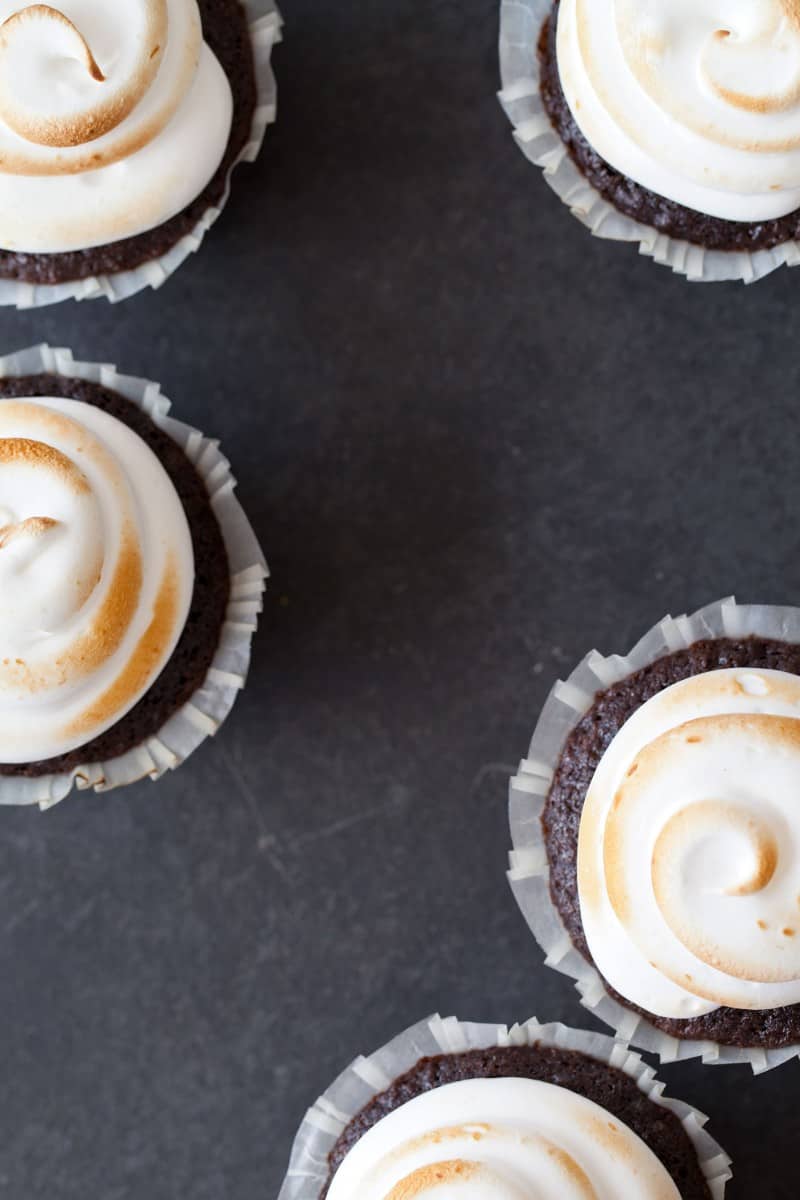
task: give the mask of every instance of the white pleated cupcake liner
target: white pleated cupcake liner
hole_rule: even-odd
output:
[[[578,219],[597,237],[639,244],[640,252],[694,282],[742,281],[751,284],[783,265],[796,266],[800,261],[800,241],[790,241],[772,249],[752,252],[711,250],[670,237],[617,211],[583,176],[551,124],[540,95],[540,73],[537,46],[543,23],[553,9],[553,0],[502,0],[500,30],[501,103],[514,128],[514,136],[525,156],[543,171],[547,183]]]
[[[356,1059],[307,1112],[293,1144],[289,1168],[277,1200],[317,1200],[328,1177],[328,1157],[343,1129],[372,1098],[413,1067],[423,1057],[497,1047],[540,1045],[578,1052],[626,1072],[649,1099],[677,1116],[692,1143],[714,1200],[722,1200],[727,1180],[731,1177],[730,1158],[704,1128],[708,1117],[683,1102],[664,1097],[664,1084],[658,1081],[654,1071],[623,1043],[603,1034],[572,1029],[559,1023],[541,1024],[535,1018],[510,1028],[503,1025],[464,1023],[453,1017],[443,1018],[436,1014],[405,1031],[372,1055]]]
[[[732,597],[706,606],[690,616],[666,617],[646,634],[626,656],[603,657],[597,650],[590,652],[565,681],[556,682],[545,704],[527,754],[510,786],[509,814],[513,847],[508,878],[523,915],[546,956],[546,964],[573,979],[584,1006],[615,1031],[620,1039],[669,1063],[699,1057],[707,1064],[748,1063],[756,1075],[800,1055],[799,1044],[777,1049],[743,1048],[719,1045],[715,1042],[672,1038],[609,996],[599,973],[574,946],[550,895],[549,867],[541,820],[544,806],[566,739],[590,708],[596,694],[672,652],[684,649],[700,639],[755,636],[800,643],[800,608],[736,604]]]
[[[68,772],[35,778],[0,776],[0,804],[52,806],[67,796],[73,787],[106,791],[147,778],[155,780],[181,763],[223,724],[245,682],[268,570],[254,532],[235,495],[236,482],[217,442],[169,415],[171,405],[157,383],[118,373],[114,365],[76,362],[69,350],[40,345],[0,358],[0,378],[48,373],[87,380],[118,392],[137,405],[182,448],[207,487],[212,509],[220,525],[228,557],[231,589],[228,606],[216,652],[203,683],[184,706],[174,713],[157,733],[127,753],[103,762],[86,763]]]
[[[218,204],[208,208],[191,232],[182,238],[162,256],[148,261],[133,269],[56,284],[34,284],[0,278],[0,306],[14,306],[20,310],[43,307],[71,299],[84,300],[104,297],[112,303],[127,299],[148,288],[157,289],[200,247],[206,234],[221,214],[230,194],[233,171],[240,162],[253,162],[259,154],[267,127],[275,122],[277,114],[277,86],[271,64],[272,47],[281,40],[282,19],[274,0],[241,0],[246,13],[252,41],[257,90],[257,99],[248,140],[228,172],[224,194]]]

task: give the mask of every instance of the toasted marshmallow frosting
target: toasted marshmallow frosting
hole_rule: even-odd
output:
[[[723,1007],[766,1010],[800,1001],[800,677],[775,670],[713,670],[674,684],[650,699],[623,725],[603,755],[589,788],[581,817],[578,852],[578,882],[582,922],[593,960],[610,985],[626,999],[660,1017],[689,1018]]]
[[[222,160],[231,128],[233,103],[230,86],[221,66],[203,40],[197,0],[59,0],[59,8],[41,4],[19,6],[18,0],[0,1],[0,247],[23,252],[59,252],[83,249],[140,234],[164,222],[188,205],[206,186]]]
[[[0,401],[0,762],[11,764],[45,760],[82,746],[124,716],[153,683],[174,650],[187,618],[194,585],[194,565],[190,531],[180,499],[158,458],[130,427],[94,406],[63,398]]]
[[[680,1194],[665,1167],[637,1135],[600,1106],[568,1090],[549,1083],[519,1078],[478,1078],[444,1085],[422,1094],[387,1114],[352,1147],[333,1178],[327,1200],[496,1200],[620,1200],[680,1200]]]
[[[558,68],[565,96],[575,121],[591,146],[614,168],[655,193],[707,215],[750,223],[780,217],[800,207],[800,5],[797,0],[561,0],[557,32]]]

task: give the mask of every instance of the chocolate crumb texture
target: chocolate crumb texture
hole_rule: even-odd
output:
[[[367,1131],[389,1113],[415,1097],[434,1088],[467,1079],[507,1077],[525,1078],[551,1083],[570,1090],[599,1105],[634,1131],[657,1156],[674,1180],[683,1200],[712,1200],[693,1144],[677,1117],[647,1097],[632,1078],[620,1070],[576,1051],[533,1045],[510,1047],[498,1047],[424,1058],[369,1102],[346,1126],[329,1155],[330,1174],[319,1198],[324,1200],[336,1171],[348,1152]]]

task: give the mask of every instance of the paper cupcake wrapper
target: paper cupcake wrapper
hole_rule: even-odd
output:
[[[707,1117],[687,1104],[663,1096],[664,1084],[658,1081],[653,1070],[625,1045],[603,1034],[574,1030],[559,1023],[542,1025],[534,1018],[521,1025],[512,1026],[468,1023],[435,1015],[408,1029],[371,1056],[357,1058],[307,1112],[293,1144],[290,1166],[277,1200],[319,1200],[320,1192],[328,1176],[328,1155],[347,1124],[376,1094],[388,1088],[395,1079],[412,1068],[422,1057],[488,1048],[539,1044],[579,1052],[626,1072],[648,1098],[677,1116],[692,1142],[714,1200],[722,1200],[727,1180],[731,1177],[730,1158],[704,1129]]]
[[[113,365],[75,362],[69,350],[40,345],[0,358],[0,378],[46,373],[87,380],[119,392],[138,406],[182,448],[204,482],[222,532],[228,556],[231,582],[230,598],[218,646],[205,679],[187,704],[173,714],[158,733],[127,753],[104,762],[86,763],[69,772],[32,778],[0,776],[0,804],[19,805],[37,804],[45,810],[66,797],[73,787],[106,791],[149,777],[154,780],[182,762],[223,724],[245,682],[268,570],[252,527],[234,494],[235,480],[216,442],[194,428],[169,416],[170,402],[161,392],[158,383],[118,373]]]
[[[566,681],[556,682],[544,706],[528,752],[510,786],[509,814],[513,847],[508,878],[523,915],[546,955],[545,963],[573,979],[584,1006],[615,1031],[618,1037],[642,1050],[657,1054],[664,1063],[699,1057],[707,1064],[749,1063],[756,1075],[800,1054],[800,1045],[768,1050],[723,1046],[714,1042],[671,1038],[608,995],[599,972],[574,947],[550,895],[549,867],[540,817],[567,737],[592,705],[596,693],[640,670],[665,655],[686,648],[700,639],[755,636],[800,643],[800,608],[736,604],[731,597],[702,608],[691,616],[667,617],[645,635],[626,656],[604,657],[595,650],[588,654]]]
[[[712,250],[670,237],[619,212],[584,178],[551,124],[540,95],[540,76],[537,47],[542,25],[552,9],[554,0],[502,0],[500,30],[501,103],[514,128],[514,136],[527,159],[543,170],[547,183],[578,219],[597,237],[639,244],[640,252],[694,282],[757,281],[782,265],[794,266],[800,263],[800,242],[790,241],[769,250],[730,252]]]
[[[233,171],[240,162],[253,162],[259,154],[267,127],[275,122],[277,113],[277,86],[271,65],[271,48],[281,40],[282,19],[274,0],[240,0],[246,12],[252,41],[257,91],[257,100],[248,140],[228,173],[224,194],[218,204],[207,209],[191,233],[185,236],[163,255],[130,270],[56,284],[34,284],[4,279],[0,280],[0,306],[15,306],[19,309],[44,307],[70,299],[83,300],[104,297],[113,303],[126,299],[148,288],[157,289],[201,246],[205,235],[220,215],[229,197]]]

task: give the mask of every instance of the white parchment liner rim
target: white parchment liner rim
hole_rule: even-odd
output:
[[[155,382],[118,373],[114,365],[76,362],[70,350],[38,345],[0,358],[0,378],[48,373],[87,380],[113,390],[131,400],[182,448],[208,489],[211,506],[221,528],[229,560],[231,587],[229,601],[217,648],[203,684],[194,693],[189,701],[169,718],[158,733],[123,755],[104,762],[84,764],[66,773],[38,777],[0,776],[0,804],[19,805],[37,804],[45,810],[66,797],[73,787],[106,791],[147,778],[156,779],[185,760],[209,736],[215,733],[228,715],[247,677],[252,643],[268,572],[258,541],[234,491],[236,482],[217,443],[192,427],[169,416],[171,404]]]
[[[706,1116],[685,1103],[663,1096],[664,1084],[658,1081],[654,1070],[623,1043],[603,1034],[572,1029],[560,1023],[540,1024],[535,1018],[515,1026],[465,1023],[453,1017],[443,1018],[436,1014],[409,1028],[370,1056],[357,1058],[334,1082],[307,1112],[293,1143],[289,1167],[277,1200],[319,1200],[320,1192],[328,1176],[328,1155],[345,1126],[373,1097],[414,1066],[423,1057],[492,1047],[521,1046],[536,1044],[579,1052],[626,1072],[649,1099],[676,1115],[691,1140],[714,1200],[722,1200],[727,1180],[731,1177],[730,1158],[705,1130]]]
[[[245,10],[252,42],[257,96],[248,140],[229,169],[223,195],[215,206],[209,207],[192,230],[160,257],[150,260],[133,269],[54,284],[37,284],[0,278],[0,306],[15,306],[19,309],[39,308],[71,299],[82,300],[104,297],[113,303],[126,299],[148,288],[157,289],[201,246],[205,235],[220,215],[230,195],[232,174],[239,162],[254,162],[260,151],[267,127],[275,122],[277,114],[277,86],[271,65],[272,47],[281,40],[282,19],[274,0],[240,0]]]
[[[502,88],[498,97],[514,128],[514,137],[528,161],[543,169],[545,180],[572,212],[596,237],[638,243],[640,252],[694,282],[717,282],[735,280],[753,283],[782,265],[795,266],[800,262],[800,242],[792,240],[771,249],[752,252],[711,250],[672,238],[621,213],[602,197],[577,168],[552,125],[541,100],[537,46],[542,26],[553,7],[553,0],[502,0],[500,23],[500,64]]]
[[[509,815],[513,848],[510,854],[509,881],[524,917],[546,956],[545,963],[573,979],[583,1004],[623,1040],[642,1050],[657,1054],[664,1063],[699,1057],[708,1064],[749,1063],[756,1075],[800,1054],[798,1044],[777,1049],[741,1048],[708,1041],[671,1038],[644,1019],[609,996],[599,973],[575,947],[550,896],[548,860],[540,818],[566,739],[591,706],[596,694],[662,657],[708,638],[757,636],[800,644],[800,608],[737,604],[732,597],[708,605],[690,616],[666,617],[641,638],[628,655],[604,657],[596,650],[589,653],[565,681],[556,682],[545,703],[527,754],[510,785]]]

